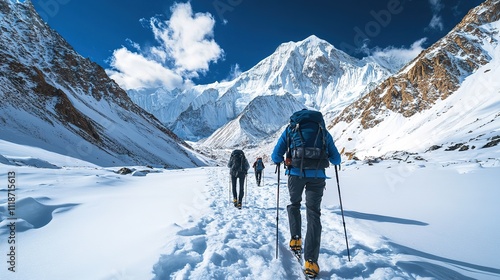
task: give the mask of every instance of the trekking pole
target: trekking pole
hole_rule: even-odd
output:
[[[342,202],[340,189],[339,178],[337,167],[337,165],[335,165],[335,169],[336,175],[337,184],[338,188],[340,205],[342,218],[344,230],[346,243],[348,256],[348,260],[351,261],[350,256],[349,246],[348,241],[346,229],[346,226],[344,216],[343,207]]]
[[[276,217],[276,259],[278,259],[278,255],[279,233],[278,227],[279,217],[279,196],[280,178],[280,164],[279,162],[276,166],[276,170],[275,173],[277,173],[278,182],[277,191],[277,198]]]
[[[229,179],[228,184],[229,188],[228,186],[228,197],[229,205],[230,207],[231,201],[231,175],[229,175]]]
[[[246,173],[245,178],[245,206],[247,206],[247,202],[248,190],[248,176]]]
[[[261,172],[261,179],[260,177],[261,181],[261,186],[265,186],[264,181],[264,168]]]

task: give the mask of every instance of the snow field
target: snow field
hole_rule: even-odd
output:
[[[118,175],[113,169],[74,167],[51,169],[2,165],[2,170],[15,170],[19,180],[17,213],[18,217],[17,250],[18,264],[16,273],[9,272],[4,263],[0,268],[0,279],[297,279],[302,279],[301,267],[288,249],[289,234],[286,207],[288,203],[287,177],[283,175],[280,184],[279,217],[279,254],[276,260],[276,193],[278,182],[272,165],[268,163],[264,173],[264,186],[256,187],[253,171],[248,174],[246,203],[241,211],[230,204],[228,169],[224,167],[213,167],[178,170],[135,168],[147,170],[146,176]],[[319,279],[500,279],[499,251],[500,243],[497,237],[500,225],[495,216],[500,210],[496,199],[500,193],[496,183],[498,179],[498,166],[487,168],[460,162],[452,165],[399,163],[395,161],[385,161],[372,166],[348,161],[339,173],[350,252],[352,261],[348,261],[334,169],[328,169],[329,178],[322,205],[323,231],[319,262],[320,270]],[[0,256],[6,254],[6,198],[0,191]],[[5,172],[1,172],[0,181],[6,181]],[[303,205],[303,229],[306,223]]]

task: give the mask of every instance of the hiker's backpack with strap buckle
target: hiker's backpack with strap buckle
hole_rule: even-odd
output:
[[[329,165],[328,154],[326,140],[326,133],[327,133],[324,120],[321,112],[303,109],[305,110],[295,112],[290,118],[290,123],[287,129],[287,142],[288,148],[287,157],[291,157],[291,167],[300,168],[302,174],[302,170],[313,169],[317,170],[327,168]]]
[[[246,168],[245,170],[244,164],[245,156],[243,151],[237,149],[232,152],[230,158],[230,174],[233,176],[237,177],[241,175],[242,174],[246,173]]]

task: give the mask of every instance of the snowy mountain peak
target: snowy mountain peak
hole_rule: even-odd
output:
[[[344,74],[343,67],[362,67],[368,64],[377,65],[372,61],[365,63],[364,61],[356,59],[339,50],[335,49],[333,45],[313,35],[304,40],[297,42],[290,42],[281,44],[273,54],[260,62],[254,67],[248,71],[242,74],[243,78],[247,77],[256,80],[261,77],[257,74],[266,73],[269,78],[261,81],[261,86],[281,93],[290,92],[293,94],[315,94],[318,88],[330,83],[336,78]],[[324,104],[306,104],[307,106],[314,107],[318,109],[326,109]],[[313,84],[308,87],[307,84]],[[281,84],[276,85],[277,82]]]
[[[280,45],[273,54],[259,62],[256,66],[248,70],[232,81],[207,85],[196,86],[181,93],[173,94],[158,92],[154,94],[143,94],[139,92],[129,92],[130,97],[144,108],[157,116],[161,121],[165,123],[180,137],[191,140],[198,140],[209,136],[218,129],[235,119],[241,114],[252,114],[249,105],[256,97],[269,95],[282,96],[289,94],[291,98],[283,98],[289,101],[280,106],[289,108],[304,107],[313,108],[332,115],[339,111],[350,103],[364,94],[381,80],[391,74],[386,68],[380,66],[374,61],[356,59],[335,48],[327,42],[313,35],[299,42],[289,42]],[[253,144],[263,139],[247,135],[241,139],[252,139]],[[272,108],[268,108],[264,111],[273,112]],[[236,141],[240,138],[235,138],[232,142]],[[225,143],[218,142],[219,146]],[[227,133],[218,132],[219,135]],[[285,124],[286,120],[281,120]]]
[[[281,44],[277,49],[276,52],[283,51],[300,51],[304,55],[319,51],[327,53],[332,50],[340,50],[335,49],[333,45],[324,40],[319,38],[316,35],[312,35],[301,41],[295,42],[291,41],[286,43]]]

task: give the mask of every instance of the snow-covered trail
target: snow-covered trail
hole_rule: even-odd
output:
[[[195,221],[188,227],[180,229],[177,234],[177,238],[169,242],[171,250],[164,255],[154,267],[156,279],[297,279],[301,274],[299,265],[285,247],[283,241],[289,237],[285,232],[284,208],[287,198],[281,192],[279,226],[280,253],[278,261],[275,259],[276,229],[276,190],[277,182],[272,182],[272,176],[264,177],[264,186],[257,187],[252,172],[247,176],[247,194],[243,202],[243,207],[240,211],[231,204],[232,196],[229,191],[229,176],[227,170],[222,168],[207,168],[208,190],[208,195],[212,201],[209,209],[204,209],[205,215],[199,221]]]
[[[266,170],[264,177],[264,186],[257,187],[252,173],[248,174],[246,204],[241,211],[230,204],[228,171],[223,168],[207,168],[207,192],[211,200],[210,207],[199,221],[194,221],[187,226],[179,229],[175,238],[169,242],[169,248],[154,267],[155,279],[302,279],[301,267],[288,250],[289,235],[286,208],[288,201],[288,192],[286,188],[286,177],[282,176],[280,184],[279,219],[279,250],[278,259],[275,258],[276,226],[276,198],[277,178],[272,170]],[[317,279],[474,279],[461,273],[461,271],[471,271],[486,278],[500,278],[500,269],[463,262],[423,252],[395,242],[377,232],[377,228],[372,226],[373,222],[386,223],[408,227],[426,227],[426,222],[392,216],[386,216],[349,210],[345,211],[352,262],[348,261],[344,234],[339,206],[334,203],[322,205],[323,232],[319,263],[321,271]],[[327,201],[332,201],[332,196],[338,196],[334,180],[328,180]],[[305,210],[303,205],[303,226],[305,226]]]
[[[155,279],[300,279],[304,276],[300,273],[302,268],[288,249],[289,234],[286,207],[289,198],[286,186],[286,176],[282,176],[280,183],[278,222],[278,256],[276,260],[277,176],[272,172],[265,173],[263,186],[257,187],[252,173],[248,174],[246,203],[241,211],[236,209],[230,202],[228,170],[221,168],[207,168],[208,184],[208,195],[212,200],[210,207],[202,218],[179,230],[176,236],[168,244],[169,249],[154,267]],[[378,279],[382,278],[389,279],[396,275],[409,276],[394,266],[394,257],[387,245],[368,233],[361,236],[365,242],[356,241],[352,245],[351,252],[357,255],[357,259],[348,264],[345,239],[338,207],[331,206],[323,211],[323,241],[320,259],[321,272],[318,279],[334,279],[360,277]],[[302,213],[305,227],[305,209]]]

